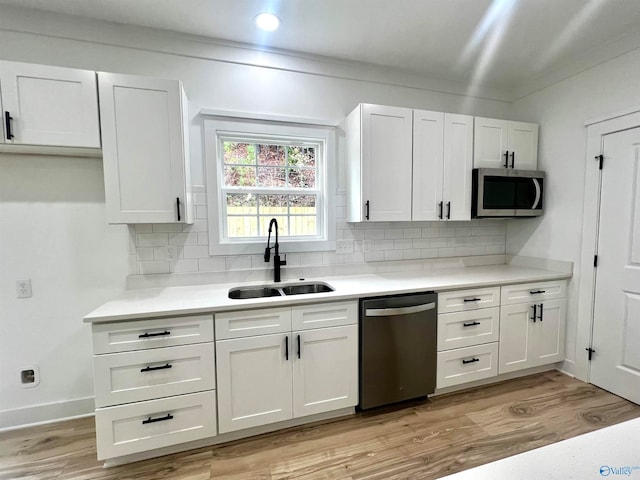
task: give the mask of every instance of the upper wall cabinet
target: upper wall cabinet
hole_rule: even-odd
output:
[[[360,104],[346,119],[347,138],[347,159],[349,183],[347,209],[347,221],[353,222],[372,221],[411,221],[412,147],[413,109],[366,104]]]
[[[419,110],[413,110],[413,184],[412,220],[417,221],[448,220],[471,220],[471,184],[473,137],[473,117],[469,116]]]
[[[539,126],[536,124],[475,117],[474,159],[473,164],[474,168],[512,168],[524,170],[537,170],[538,134]]]
[[[1,61],[0,66],[0,98],[2,106],[3,134],[0,143],[19,145],[94,148],[100,148],[100,135],[98,115],[98,104],[95,72],[90,71],[40,65]]]
[[[99,72],[98,77],[107,216],[109,223],[191,223],[193,218],[190,185],[188,139],[188,101],[180,81]]]

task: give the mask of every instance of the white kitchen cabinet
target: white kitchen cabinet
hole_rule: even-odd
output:
[[[99,72],[98,77],[107,217],[108,223],[192,223],[193,219],[190,178],[190,165],[188,135],[188,102],[181,81]]]
[[[21,145],[92,148],[100,149],[100,138],[96,73],[92,71],[23,63],[0,61],[0,97],[2,107],[3,143]]]
[[[413,135],[412,220],[417,221],[450,220],[471,220],[471,181],[473,142],[473,117],[470,116],[420,110],[414,110]]]
[[[504,305],[500,309],[500,339],[499,370],[500,374],[557,362],[564,360],[565,319],[566,315],[566,299],[560,299]]]
[[[347,167],[349,182],[347,209],[347,221],[352,222],[375,221],[410,221],[412,197],[411,193],[412,173],[412,133],[413,113],[411,109],[367,104],[361,104],[346,118],[347,142]]]
[[[358,356],[357,302],[351,301],[223,313],[216,315],[216,357],[218,404],[218,423],[221,434],[290,419],[352,407],[357,404]],[[246,324],[245,336],[241,336],[241,330],[236,328],[229,334],[228,322],[235,325]],[[276,328],[280,333],[260,334],[260,326]],[[299,330],[291,331],[291,317]],[[218,332],[227,337],[221,340]]]
[[[478,117],[475,118],[474,153],[473,168],[513,168],[523,170],[536,170],[538,161],[538,136],[539,128],[537,124]]]

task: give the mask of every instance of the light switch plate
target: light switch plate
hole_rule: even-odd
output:
[[[30,279],[23,280],[16,280],[16,298],[28,298],[32,297],[32,288]]]
[[[349,254],[353,253],[354,249],[353,241],[351,240],[337,240],[336,243],[336,254]]]

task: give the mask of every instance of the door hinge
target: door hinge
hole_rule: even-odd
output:
[[[591,361],[592,359],[593,353],[595,353],[595,350],[590,347],[589,347],[585,349],[588,353],[588,360]]]
[[[594,261],[593,266],[596,267],[598,266],[598,255],[594,255]]]
[[[595,156],[595,159],[599,161],[599,169],[602,170],[603,168],[604,155],[602,154]]]

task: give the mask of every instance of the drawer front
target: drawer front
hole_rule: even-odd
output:
[[[438,313],[447,313],[452,312],[473,310],[481,308],[492,307],[498,307],[500,304],[500,287],[491,287],[487,288],[462,290],[438,293]]]
[[[438,351],[441,351],[499,341],[499,323],[500,311],[499,307],[483,309],[473,310],[466,312],[458,312],[442,314],[438,315],[437,346]]]
[[[497,375],[498,355],[498,342],[441,352],[437,353],[437,380],[436,384],[437,388],[443,388],[492,377]]]
[[[94,356],[95,401],[97,407],[103,407],[201,391],[215,389],[215,350],[213,341],[206,343]]]
[[[112,323],[96,323],[92,325],[93,348],[94,354],[111,353],[189,344],[213,341],[213,315],[196,315],[195,316],[175,317]]]
[[[358,323],[358,301],[350,301],[348,302],[338,302],[319,304],[298,306],[292,307],[292,329],[293,331],[349,325]]]
[[[291,331],[291,307],[274,308],[244,311],[225,312],[215,315],[215,325],[216,339],[219,340],[252,336],[287,332]]]
[[[217,431],[216,418],[216,401],[215,390],[113,407],[97,409],[95,415],[98,460],[102,460],[215,436]]]
[[[541,282],[515,285],[503,286],[501,290],[501,304],[504,305],[541,301],[566,297],[566,281],[562,280],[561,281]]]

